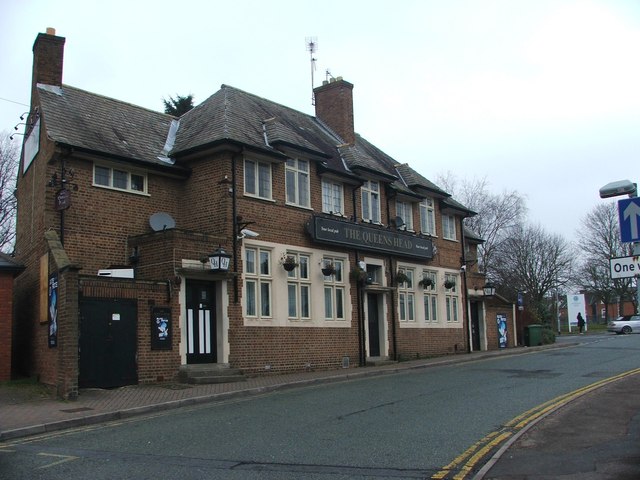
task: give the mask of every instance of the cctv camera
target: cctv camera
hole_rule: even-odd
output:
[[[601,198],[608,198],[627,194],[628,195],[635,195],[637,190],[636,184],[628,180],[622,180],[609,183],[604,186],[600,188],[599,193]]]
[[[259,236],[259,233],[253,231],[245,228],[244,230],[243,228],[240,232],[243,238],[246,237],[254,238]]]

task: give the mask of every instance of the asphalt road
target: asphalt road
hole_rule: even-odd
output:
[[[527,419],[558,397],[640,366],[640,335],[623,336],[602,335],[580,338],[584,343],[577,346],[391,375],[284,391],[256,397],[165,412],[152,416],[35,437],[16,442],[0,450],[0,478],[15,479],[199,479],[317,479],[448,478],[454,474],[445,466],[469,461],[464,452],[493,448],[504,429],[515,418]]]

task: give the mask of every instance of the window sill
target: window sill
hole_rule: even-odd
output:
[[[148,197],[152,196],[148,193],[135,190],[130,190],[117,188],[109,186],[97,184],[93,183],[92,186],[98,188],[121,193],[132,194],[140,196]]]

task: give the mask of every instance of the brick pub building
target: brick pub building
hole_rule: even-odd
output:
[[[64,39],[50,29],[35,40],[31,105],[18,180],[17,260],[27,267],[15,283],[16,325],[16,370],[37,375],[62,397],[73,398],[81,387],[106,387],[189,378],[201,364],[253,375],[309,369],[355,368],[375,361],[399,360],[499,348],[497,316],[507,321],[507,346],[515,345],[512,305],[481,296],[484,279],[474,262],[479,239],[463,229],[463,218],[475,214],[407,165],[398,162],[354,132],[353,85],[339,78],[315,89],[315,117],[224,84],[219,91],[179,118],[62,84]],[[228,253],[229,270],[212,269],[212,253]]]

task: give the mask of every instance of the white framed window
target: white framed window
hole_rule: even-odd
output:
[[[311,317],[311,295],[310,266],[310,259],[309,255],[287,252],[285,256],[294,258],[298,266],[287,273],[288,309],[288,318],[291,320],[303,320],[308,321]]]
[[[415,292],[413,291],[414,281],[414,275],[415,273],[413,269],[406,268],[397,270],[406,276],[406,280],[398,284],[399,311],[400,309],[399,316],[401,322],[415,322]]]
[[[322,209],[323,213],[336,214],[344,214],[344,201],[343,186],[341,183],[329,181],[324,179],[322,181]]]
[[[458,288],[458,282],[459,280],[457,275],[449,274],[445,274],[445,306],[447,322],[459,322],[459,311]]]
[[[93,185],[100,187],[125,191],[134,193],[147,194],[147,178],[145,174],[136,173],[126,170],[100,165],[94,164],[93,181]]]
[[[442,215],[443,238],[450,240],[456,240],[456,226],[455,217],[452,215]]]
[[[325,265],[329,263],[333,265],[335,271],[333,275],[324,276],[324,318],[329,321],[342,320],[346,320],[345,309],[345,293],[346,289],[344,281],[344,260],[330,257],[323,257],[323,264]]]
[[[361,188],[362,208],[362,217],[364,221],[368,221],[374,223],[381,223],[380,204],[380,186],[379,182],[366,180]]]
[[[252,317],[258,319],[270,319],[272,315],[272,302],[271,293],[272,289],[271,268],[271,251],[266,249],[246,247],[245,252],[244,265],[245,275],[245,313],[247,317]]]
[[[437,283],[437,272],[423,269],[421,283],[422,281],[425,322],[438,322],[438,306]]]
[[[249,159],[244,159],[244,192],[245,194],[268,200],[272,200],[272,167],[270,163],[264,162],[260,162]]]
[[[434,199],[430,197],[426,197],[419,205],[420,214],[420,218],[421,226],[420,224],[421,233],[436,236],[435,215]]]
[[[412,204],[407,202],[397,201],[396,204],[396,212],[397,216],[401,218],[404,223],[402,226],[403,229],[413,231],[413,217]]]
[[[308,208],[310,207],[309,165],[309,161],[296,159],[287,159],[285,170],[286,196],[286,203]]]

